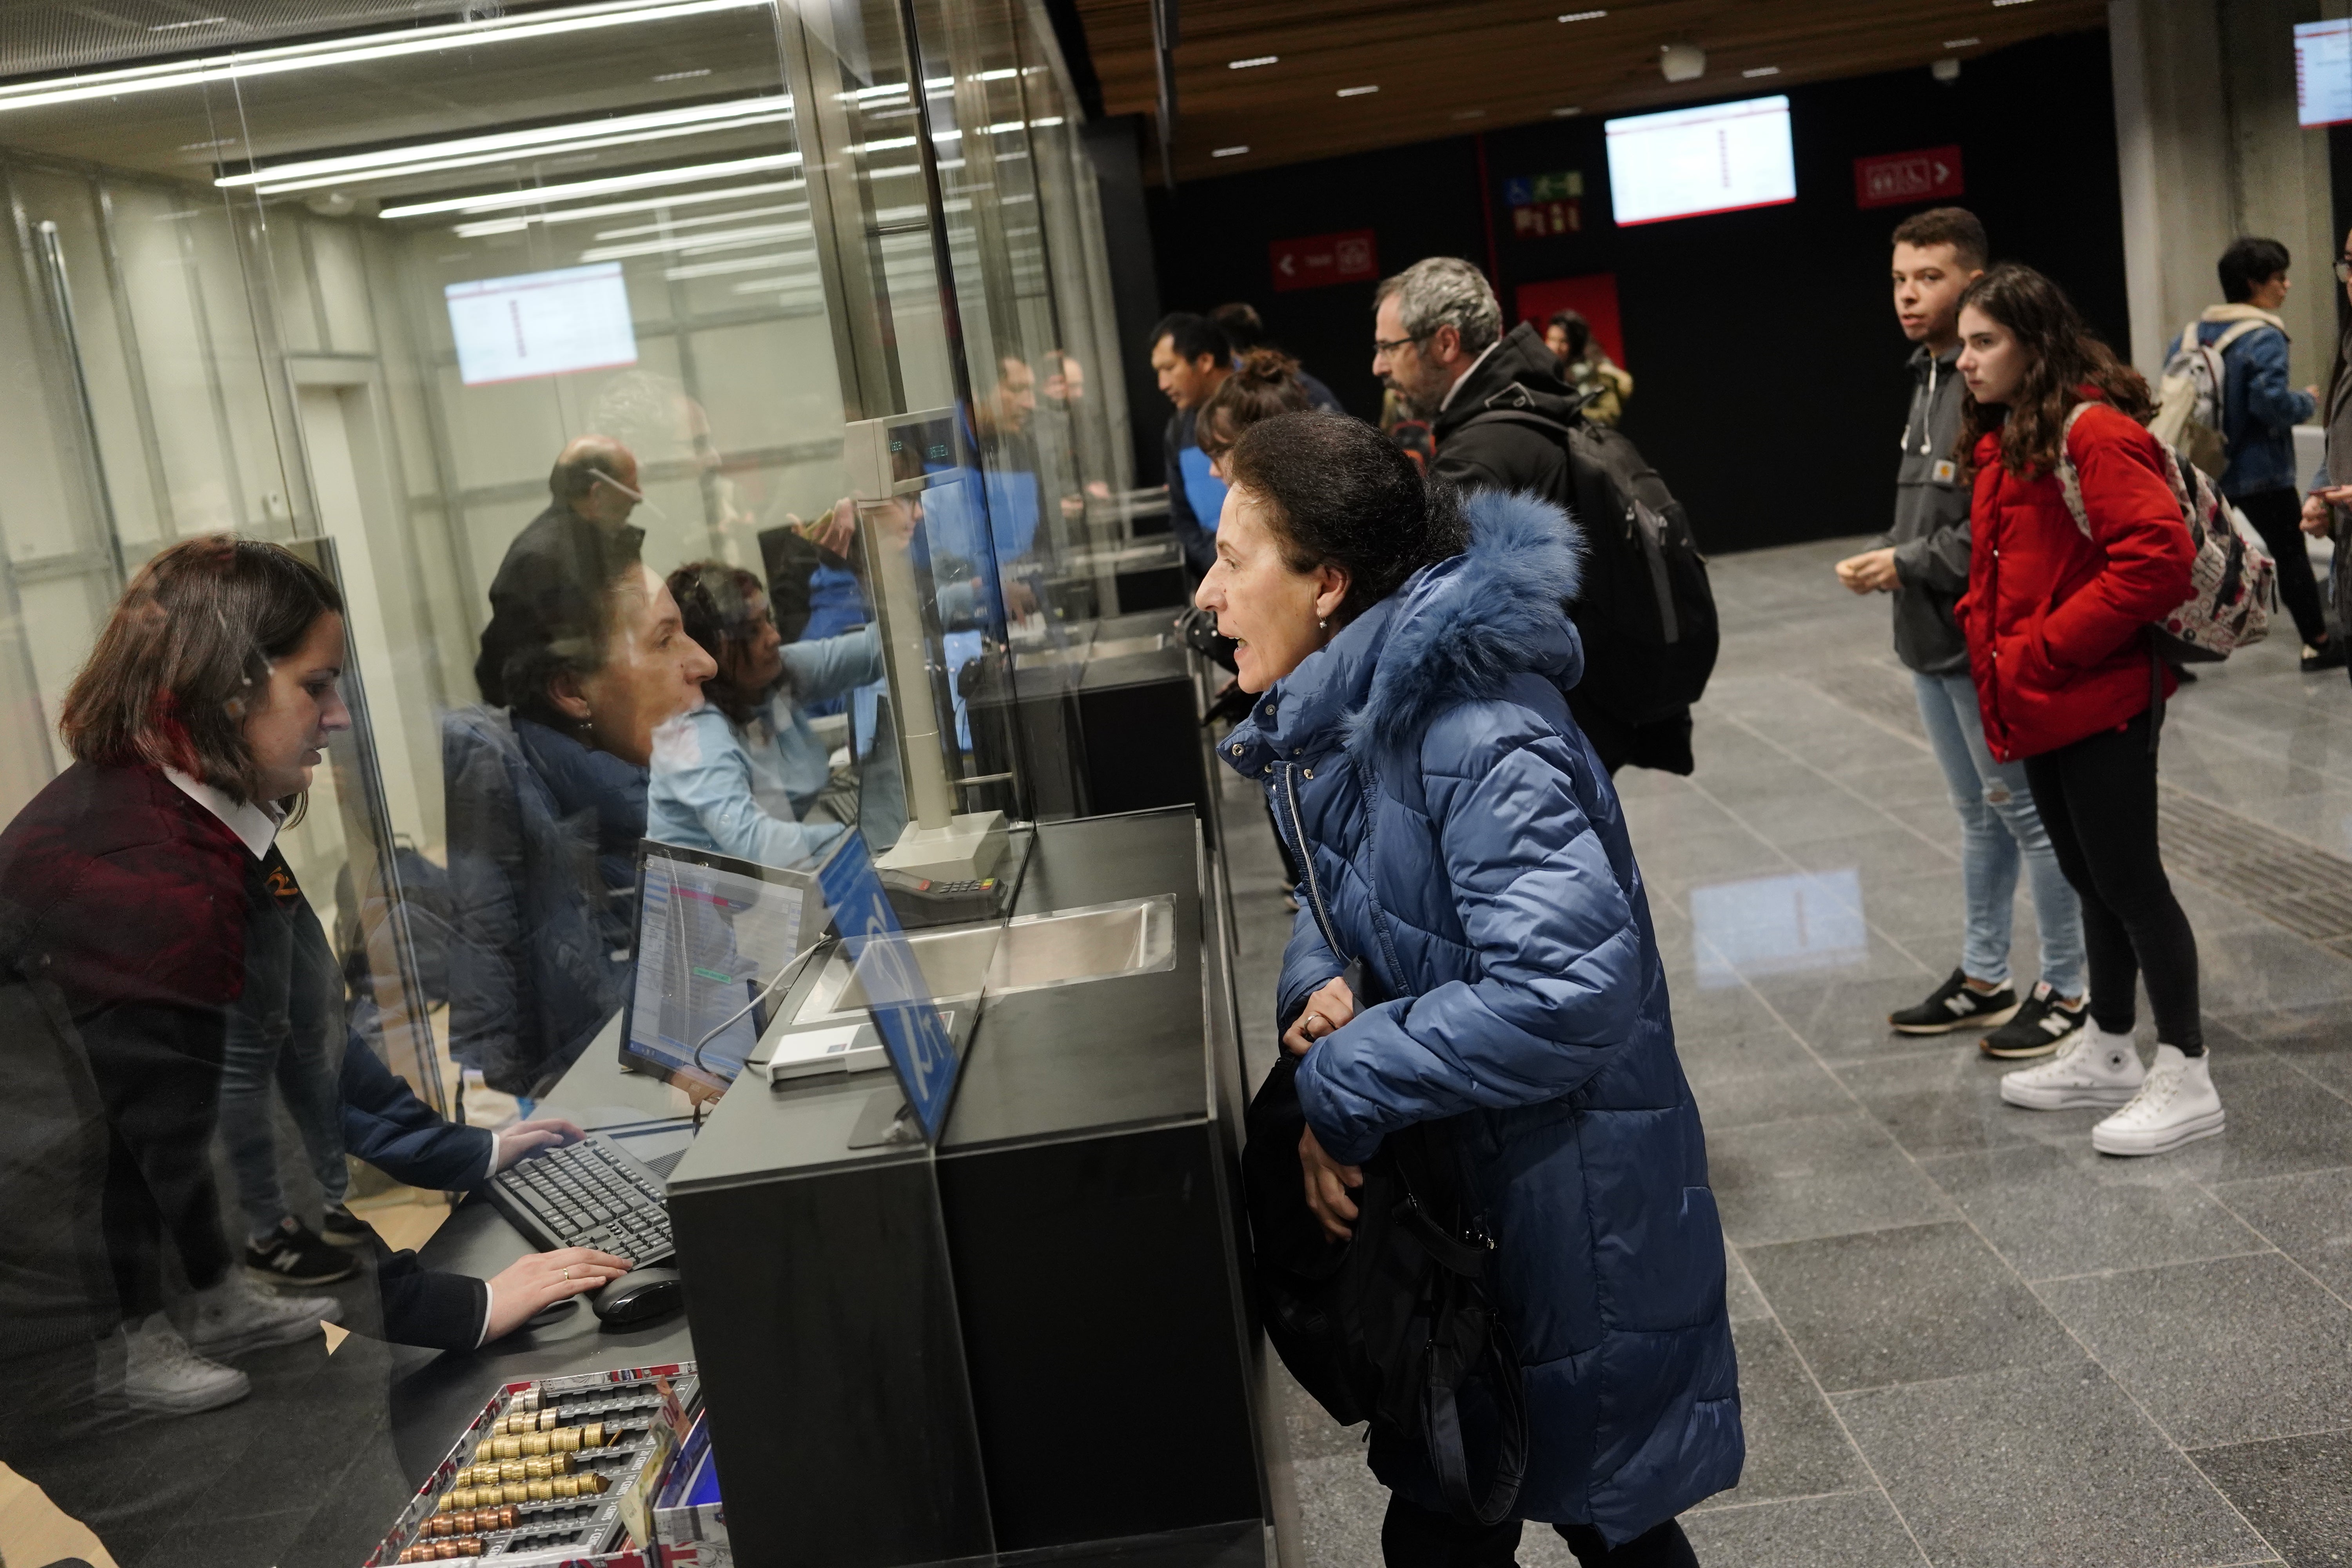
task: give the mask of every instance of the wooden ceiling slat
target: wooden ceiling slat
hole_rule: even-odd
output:
[[[1342,0],[1194,0],[1180,6],[1178,176],[1181,180],[1370,150],[1547,119],[1557,107],[1616,113],[1920,65],[1944,55],[1948,39],[1976,37],[1962,58],[2038,37],[2105,26],[2105,0],[2042,0],[1998,7],[1980,0],[1637,0],[1593,21],[1560,25],[1559,10],[1590,7],[1589,0],[1468,0],[1459,4],[1349,4]],[[1158,101],[1149,0],[1078,0],[1107,112],[1152,114]],[[1685,37],[1708,50],[1708,73],[1697,82],[1667,84],[1656,69],[1660,46]],[[1278,65],[1234,72],[1227,60],[1276,55]],[[1380,94],[1339,100],[1339,87],[1379,83]],[[1244,144],[1252,150],[1245,160],[1213,160],[1213,148]],[[1777,75],[1744,79],[1738,71],[1770,66]]]

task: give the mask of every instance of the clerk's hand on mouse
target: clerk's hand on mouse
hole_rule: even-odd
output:
[[[497,1171],[506,1170],[522,1159],[543,1149],[576,1142],[586,1137],[583,1130],[571,1121],[556,1118],[545,1118],[519,1122],[497,1131]]]
[[[1307,1205],[1328,1235],[1337,1241],[1349,1240],[1359,1211],[1349,1191],[1362,1185],[1361,1168],[1335,1162],[1322,1149],[1310,1126],[1303,1131],[1299,1147]]]
[[[491,1301],[485,1343],[506,1336],[547,1307],[578,1294],[602,1287],[631,1271],[628,1259],[591,1248],[572,1247],[526,1256],[490,1279]]]
[[[1299,1016],[1281,1039],[1282,1047],[1295,1056],[1304,1056],[1314,1043],[1340,1028],[1354,1017],[1356,1001],[1343,978],[1334,977],[1310,995]]]

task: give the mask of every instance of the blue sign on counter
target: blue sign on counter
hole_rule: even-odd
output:
[[[961,1063],[950,1037],[860,837],[852,832],[818,871],[818,879],[849,951],[852,966],[866,992],[868,1009],[883,1038],[887,1054],[928,1143],[936,1144],[950,1106]]]

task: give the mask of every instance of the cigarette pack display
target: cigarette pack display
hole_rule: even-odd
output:
[[[461,1559],[511,1568],[659,1568],[666,1560],[656,1545],[650,1512],[670,1461],[700,1413],[699,1382],[691,1362],[514,1383],[503,1386],[463,1433],[367,1562],[367,1568]]]

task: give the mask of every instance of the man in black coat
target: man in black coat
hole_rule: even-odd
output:
[[[528,626],[546,621],[550,608],[592,603],[609,579],[606,563],[616,542],[622,554],[633,554],[645,534],[627,520],[642,500],[636,459],[629,448],[609,437],[590,434],[567,443],[550,473],[551,504],[527,524],[509,545],[488,592],[493,614],[482,635],[475,674],[483,700],[494,707],[508,707],[507,666]],[[585,621],[593,617],[574,614],[573,620]]]
[[[1575,510],[1576,494],[1563,437],[1532,424],[1482,416],[1509,409],[1563,425],[1578,419],[1581,398],[1559,375],[1559,363],[1532,325],[1523,322],[1504,333],[1500,304],[1483,273],[1465,260],[1429,258],[1382,282],[1376,294],[1374,371],[1416,416],[1430,423],[1437,451],[1433,472],[1465,489],[1489,489],[1532,492]],[[1568,694],[1572,712],[1612,773],[1628,763],[1685,773],[1692,771],[1689,710],[1639,722],[1612,712],[1609,695],[1589,680]],[[1578,624],[1588,643],[1601,634],[1594,618],[1578,615]]]

